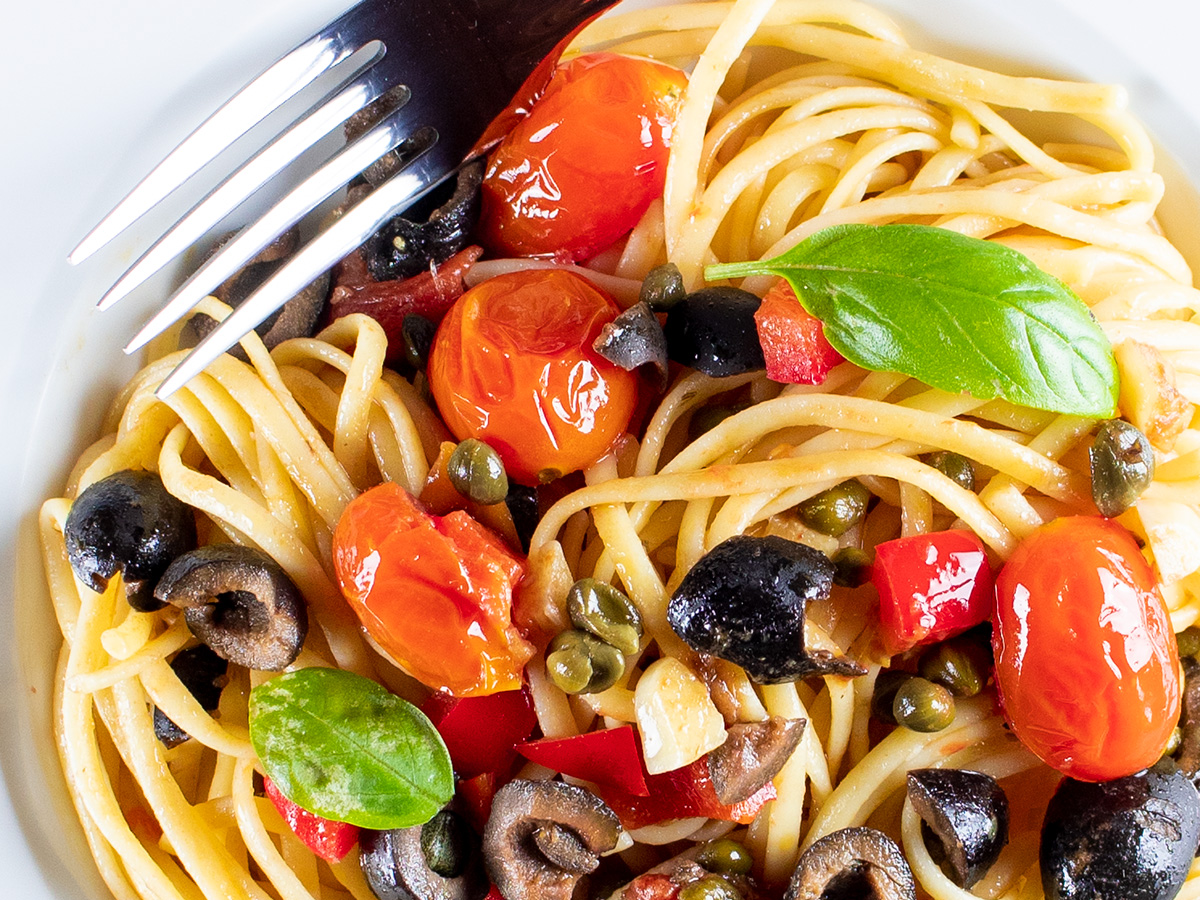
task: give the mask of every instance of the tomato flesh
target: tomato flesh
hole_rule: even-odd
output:
[[[600,458],[627,427],[637,403],[637,375],[606,361],[591,348],[602,327],[618,315],[619,309],[611,299],[580,276],[563,270],[531,269],[493,277],[465,293],[440,324],[427,363],[430,386],[445,423],[459,440],[472,437],[485,441],[501,456],[510,478],[531,486],[581,468]]]
[[[608,246],[630,230],[662,192],[675,113],[686,82],[686,75],[679,69],[649,60],[603,53],[581,55],[559,67],[527,117],[510,132],[492,154],[482,188],[481,229],[485,243],[494,254],[585,259]]]
[[[1179,658],[1169,616],[1152,571],[1132,536],[1116,522],[1100,518],[1068,517],[1050,522],[1023,541],[998,576],[993,640],[998,683],[1005,716],[1022,742],[1049,765],[1078,780],[1107,781],[1139,771],[1158,760],[1180,716]]]
[[[523,564],[496,537],[460,510],[443,517],[429,516],[404,489],[390,482],[369,490],[350,503],[340,519],[334,537],[333,560],[340,587],[370,637],[412,675],[429,687],[459,696],[475,696],[522,688],[523,666],[534,651],[511,622],[512,591],[525,572]]]
[[[754,316],[759,339],[762,349],[768,378],[779,383],[822,384],[832,368],[844,361],[844,357],[825,338],[823,322],[803,308],[787,280],[780,280],[767,292]]]

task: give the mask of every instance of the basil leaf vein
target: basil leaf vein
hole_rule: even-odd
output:
[[[983,401],[998,397],[1023,406],[1090,417],[1112,417],[1116,406],[1119,382],[1111,345],[1085,305],[1066,285],[1036,267],[1031,260],[1009,247],[929,226],[848,224],[824,229],[773,260],[708,266],[708,280],[762,274],[780,275],[790,283],[805,309],[823,321],[827,339],[847,359],[870,370],[899,372],[950,392],[967,392]]]
[[[278,785],[283,794],[303,808],[329,819],[381,830],[412,826],[429,820],[453,796],[454,782],[448,751],[434,727],[418,709],[370,680],[346,671],[310,667],[283,675],[257,687],[250,694],[250,738],[267,775]]]

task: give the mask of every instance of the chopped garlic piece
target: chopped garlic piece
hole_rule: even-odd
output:
[[[638,727],[641,735],[646,770],[650,774],[657,774],[686,766],[722,744],[726,738],[724,719],[710,697],[704,683],[677,659],[666,657],[656,661],[649,666],[637,683],[634,699]]]

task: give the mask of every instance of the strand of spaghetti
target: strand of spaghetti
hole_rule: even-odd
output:
[[[253,758],[254,751],[249,741],[248,731],[242,726],[217,722],[201,705],[164,660],[156,660],[143,668],[139,676],[148,696],[163,713],[191,737],[220,754],[241,759]]]
[[[319,552],[316,536],[306,500],[298,492],[282,462],[265,441],[256,441],[258,476],[266,507],[271,514],[302,543],[314,553]]]
[[[359,854],[353,851],[339,862],[330,864],[330,868],[335,878],[346,888],[353,900],[379,900],[368,885],[359,861]]]
[[[820,214],[861,202],[866,191],[873,171],[887,161],[907,153],[932,153],[941,148],[943,142],[931,135],[921,132],[915,132],[898,135],[873,147],[842,172],[839,181],[826,199],[821,209]],[[862,147],[863,140],[857,146]]]
[[[155,737],[145,694],[134,681],[124,681],[111,688],[119,724],[115,737],[124,759],[156,816],[166,838],[188,873],[196,882],[205,896],[269,900],[245,870],[236,865],[229,852],[205,827],[196,810],[187,802],[161,756],[161,745]]]
[[[358,313],[339,318],[322,333],[322,341],[337,347],[353,347],[349,366],[344,370],[345,380],[340,395],[334,435],[334,453],[347,470],[352,482],[361,490],[368,486],[368,446],[367,435],[373,394],[382,374],[387,347],[387,336],[377,321]]]
[[[807,753],[795,752],[774,779],[777,795],[767,808],[767,832],[761,855],[764,881],[777,885],[786,881],[795,865],[798,852],[808,774],[806,765]],[[809,719],[793,685],[779,685],[764,685],[762,689],[763,701],[769,714],[790,719]],[[812,728],[810,722],[805,732]]]
[[[165,659],[185,646],[193,638],[181,614],[164,632],[148,642],[134,654],[123,660],[105,666],[95,671],[75,674],[67,680],[67,689],[79,693],[94,693],[112,686],[122,680],[139,676],[148,665]]]
[[[830,725],[825,754],[831,779],[836,781],[850,743],[854,722],[855,699],[853,679],[832,675],[824,678],[825,685],[830,701]]]
[[[252,759],[243,758],[238,760],[234,773],[233,790],[234,809],[239,832],[248,851],[283,900],[312,900],[312,895],[290,869],[274,845],[260,816],[253,788],[254,765]]]
[[[690,75],[682,103],[676,113],[663,193],[665,240],[669,258],[675,260],[681,251],[682,238],[700,194],[700,166],[704,134],[720,89],[728,71],[773,5],[774,0],[737,0],[721,20]],[[683,271],[685,284],[694,283],[691,271]]]
[[[52,604],[59,628],[65,639],[73,633],[80,610],[80,596],[74,574],[67,559],[63,534],[63,527],[71,505],[68,499],[51,499],[44,502],[39,512],[38,525],[43,563]]]
[[[370,661],[357,626],[340,593],[318,561],[295,535],[284,531],[267,511],[213,478],[187,468],[180,455],[188,438],[187,430],[177,425],[162,446],[159,469],[164,483],[172,494],[218,521],[225,523],[266,552],[285,570],[304,596],[328,641],[330,649],[339,666],[361,674],[370,673]]]
[[[202,374],[188,382],[186,391],[176,392],[167,402],[187,427],[207,458],[227,482],[241,493],[261,501],[266,496],[260,470],[260,453],[255,435],[254,422],[247,412],[235,403],[223,386],[208,376]]]

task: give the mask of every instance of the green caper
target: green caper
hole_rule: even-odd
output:
[[[449,810],[443,809],[421,827],[420,838],[421,851],[430,869],[443,878],[456,878],[466,870],[473,850],[474,834],[463,818]]]
[[[861,586],[870,580],[872,565],[872,557],[870,553],[857,547],[844,547],[837,550],[831,558],[835,568],[833,579],[835,584],[845,587],[854,588]]]
[[[849,480],[814,496],[799,505],[797,511],[804,523],[819,532],[835,537],[840,536],[860,522],[865,514],[870,496],[866,487],[854,480]]]
[[[487,444],[474,438],[468,438],[456,446],[447,463],[447,473],[452,484],[460,494],[480,504],[489,505],[502,502],[507,495],[509,487],[504,465],[496,451]]]
[[[641,616],[637,609],[627,596],[612,586],[592,578],[585,578],[575,583],[568,592],[566,604],[572,624],[577,628],[589,632],[617,648],[624,654],[632,654],[638,652],[643,631]]]
[[[1089,452],[1094,502],[1103,516],[1112,517],[1119,515],[1134,504],[1153,479],[1155,459],[1153,449],[1145,435],[1133,425],[1118,419],[1112,419],[1101,424]]]
[[[726,837],[707,842],[700,850],[697,857],[697,862],[710,872],[722,875],[749,875],[753,865],[753,860],[747,848],[739,842]]]
[[[950,451],[938,451],[921,457],[925,463],[939,471],[968,491],[975,491],[975,470],[972,462],[964,456]]]
[[[678,900],[742,900],[742,893],[726,879],[718,875],[710,875],[684,886],[677,895]]]
[[[549,677],[559,688],[570,694],[576,694],[600,692],[614,685],[624,672],[624,657],[617,648],[584,631],[578,630],[568,630],[555,637],[549,645],[546,658],[546,666]]]
[[[1194,626],[1190,626],[1176,635],[1179,656],[1182,658],[1191,657],[1196,657],[1200,652],[1200,627]]]
[[[687,294],[681,272],[675,264],[667,263],[653,268],[644,279],[640,290],[639,301],[646,303],[654,312],[665,312],[682,300]]]
[[[437,327],[435,323],[421,315],[415,314],[409,314],[404,317],[401,328],[401,337],[403,344],[403,352],[405,361],[414,369],[420,370],[426,367],[428,356]]]
[[[731,416],[747,408],[747,404],[741,404],[706,406],[699,409],[691,417],[688,428],[689,439],[694,441],[708,432]]]
[[[986,684],[993,661],[991,651],[973,635],[965,635],[942,642],[931,647],[922,654],[918,666],[920,674],[928,680],[946,687],[957,697],[971,697],[977,695]]]
[[[1180,749],[1182,741],[1182,728],[1176,727],[1172,732],[1163,751],[1163,757],[1172,756]]]
[[[911,730],[924,733],[941,731],[953,722],[955,714],[955,705],[953,696],[947,688],[921,677],[912,677],[898,688],[893,703],[893,715],[897,723]]]
[[[884,670],[878,675],[874,687],[871,704],[871,715],[876,719],[886,724],[894,725],[898,723],[893,714],[894,699],[900,686],[913,677],[910,673],[897,670]]]

